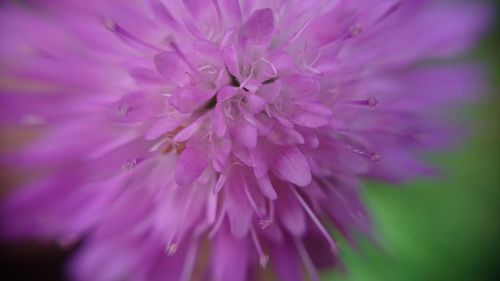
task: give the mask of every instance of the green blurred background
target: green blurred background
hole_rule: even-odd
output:
[[[423,180],[419,182],[397,187],[376,183],[367,183],[363,198],[368,204],[374,220],[377,232],[377,243],[363,241],[357,250],[344,246],[341,251],[345,269],[332,273],[325,274],[322,280],[349,281],[449,281],[487,281],[500,280],[500,26],[497,13],[495,22],[488,36],[471,56],[480,60],[488,66],[491,86],[485,99],[479,104],[465,112],[467,120],[474,120],[472,137],[461,148],[431,159],[444,169],[445,178]],[[499,1],[491,1],[499,11]]]

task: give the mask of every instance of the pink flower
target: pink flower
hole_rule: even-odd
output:
[[[483,7],[439,1],[355,0],[142,0],[109,0],[99,1],[55,0],[51,1],[29,1],[29,5],[14,2],[0,4],[0,115],[4,126],[35,126],[40,135],[22,150],[3,155],[3,162],[21,169],[33,169],[45,175],[12,194],[3,206],[4,235],[8,237],[39,237],[70,243],[85,238],[84,245],[72,264],[71,273],[74,280],[191,280],[238,281],[259,279],[269,262],[276,276],[283,281],[302,280],[302,267],[312,280],[318,280],[317,268],[332,266],[336,261],[338,246],[327,230],[332,226],[351,241],[353,232],[369,235],[371,226],[359,197],[360,179],[374,179],[396,183],[433,171],[418,159],[419,153],[447,145],[454,131],[438,113],[475,91],[478,74],[467,65],[428,63],[453,57],[471,47],[486,24]]]

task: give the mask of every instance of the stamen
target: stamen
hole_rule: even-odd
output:
[[[223,187],[227,179],[226,176],[222,173],[221,173],[215,185],[213,190],[213,194],[217,194]]]
[[[320,281],[318,272],[317,271],[309,255],[302,242],[295,239],[295,241],[296,247],[299,253],[299,255],[308,273],[311,280],[314,281]]]
[[[246,196],[255,212],[260,218],[264,218],[265,216],[258,207],[248,188],[247,183],[244,181],[243,185]]]
[[[127,104],[123,103],[121,104],[120,104],[116,110],[116,116],[119,118],[123,118],[127,116],[129,112],[130,108],[131,107]]]
[[[314,59],[313,60],[310,64],[309,66],[312,67],[317,61],[318,63],[318,61],[321,57],[322,56],[322,52],[318,52]]]
[[[135,167],[138,163],[138,160],[136,159],[132,159],[128,160],[122,164],[122,170],[126,171],[130,170]]]
[[[259,221],[259,225],[262,230],[263,230],[269,226],[273,223],[273,220],[271,218],[267,217],[264,218]]]
[[[151,149],[147,150],[150,152],[153,152],[157,150],[161,147],[170,140],[168,138],[164,138],[162,139],[158,142],[149,148]]]
[[[314,17],[315,16],[311,17],[295,32],[291,38],[286,41],[283,47],[287,47],[298,39],[303,32],[308,26],[314,18]]]
[[[179,230],[179,226],[177,225],[171,240],[168,242],[165,250],[168,255],[172,255],[176,253],[180,239],[181,239],[184,233],[184,229]],[[180,220],[179,220],[181,223],[186,221],[185,219],[193,199],[196,189],[197,188],[191,188],[188,197],[180,215]]]
[[[162,52],[163,50],[140,39],[123,28],[115,22],[109,19],[106,19],[104,23],[106,27],[107,28],[114,33],[123,40],[130,41],[131,41],[142,46],[152,49],[156,51]]]
[[[268,215],[269,216],[265,217],[259,221],[259,226],[262,228],[260,229],[264,229],[266,228],[273,223],[274,219],[274,202],[273,204],[272,200],[268,199],[269,210]]]
[[[212,224],[216,221],[217,213],[218,196],[212,194],[211,196],[209,193],[208,197],[208,201],[206,207],[207,207],[206,214],[206,221],[207,225],[211,225]]]
[[[225,209],[222,207],[221,206],[219,214],[214,225],[211,230],[208,234],[208,238],[211,239],[219,229],[221,227],[225,214]]]
[[[168,243],[165,249],[165,253],[169,256],[172,256],[177,252],[179,243],[178,241],[174,241],[176,242],[172,242]]]
[[[265,58],[261,58],[260,60],[266,63],[270,66],[271,66],[271,67],[273,71],[273,75],[270,76],[277,76],[278,74],[278,72],[274,64],[266,59]]]
[[[372,161],[376,162],[380,161],[381,157],[380,154],[379,154],[375,152],[368,152],[352,147],[353,146],[348,146],[349,149],[355,153],[362,156],[367,158],[371,160]]]
[[[252,238],[254,245],[254,246],[259,257],[259,262],[260,266],[264,269],[267,265],[269,260],[269,256],[265,254],[262,248],[262,246],[255,231],[253,227],[250,228]]]
[[[352,37],[356,37],[360,35],[362,33],[363,29],[360,25],[356,24],[350,26],[348,32],[349,30],[349,35]]]
[[[192,279],[192,276],[196,260],[197,254],[198,245],[198,241],[197,240],[190,243],[190,247],[186,256],[184,263],[184,265],[181,276],[179,280],[182,281],[188,281]]]
[[[299,201],[302,206],[313,221],[322,234],[330,245],[331,250],[335,253],[336,253],[338,249],[336,243],[318,218],[307,203],[305,201],[295,189],[295,188],[291,187],[292,191]]]
[[[371,97],[367,99],[354,100],[342,102],[344,103],[354,105],[364,106],[368,106],[372,108],[375,108],[378,104],[379,103],[377,99],[373,97]]]
[[[243,88],[244,89],[246,84],[251,80],[254,74],[255,67],[255,63],[253,63],[250,72],[247,78],[241,83],[240,88]]]

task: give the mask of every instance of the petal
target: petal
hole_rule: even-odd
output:
[[[274,268],[278,277],[282,281],[303,281],[300,262],[297,257],[299,256],[294,247],[289,247],[294,243],[291,241],[286,241],[286,243],[278,244],[274,243],[271,248],[272,262]]]
[[[233,97],[239,93],[239,89],[238,89],[234,87],[228,86],[219,90],[217,94],[217,101],[218,103],[222,103],[227,100]]]
[[[245,178],[241,175],[242,171],[233,171],[228,180],[227,180],[225,189],[226,199],[225,203],[227,207],[226,209],[230,224],[230,231],[233,236],[242,238],[246,236],[250,230],[252,223],[254,212],[246,195],[244,189],[247,184]]]
[[[320,89],[319,83],[316,79],[309,77],[301,75],[294,74],[285,76],[280,79],[283,86],[282,93],[286,98],[294,100],[314,100],[318,93]]]
[[[286,150],[282,153],[277,155],[273,168],[273,172],[280,177],[290,182],[299,186],[306,186],[310,183],[312,178],[310,169],[306,158],[298,148],[294,146]]]
[[[184,142],[189,140],[194,134],[197,131],[200,124],[203,120],[200,118],[194,122],[187,127],[180,131],[174,138],[174,142]]]
[[[241,42],[245,44],[260,45],[264,45],[269,44],[272,38],[274,31],[274,15],[272,9],[267,8],[263,9],[257,10],[253,13],[242,27],[240,31],[240,38]]]
[[[164,23],[168,26],[174,29],[178,27],[178,23],[172,15],[172,14],[168,9],[161,1],[162,0],[150,0],[151,10],[153,11],[155,18]]]
[[[222,172],[224,169],[230,154],[232,146],[232,144],[229,138],[223,138],[219,141],[214,141],[212,147],[212,153],[213,157],[212,161],[213,167],[217,172]]]
[[[231,134],[236,140],[237,141],[245,146],[245,147],[250,148],[254,148],[257,144],[257,130],[256,126],[252,124],[245,119],[244,118],[240,118],[232,129]]]
[[[222,106],[218,104],[214,109],[213,114],[213,119],[212,119],[214,131],[217,137],[222,137],[226,133],[227,127],[225,119],[225,116],[223,112]]]
[[[229,19],[231,23],[235,23],[239,24],[241,20],[241,9],[238,0],[219,0],[221,8],[223,14],[228,21]]]
[[[196,140],[191,140],[187,145],[183,152],[180,155],[178,159],[175,174],[175,178],[178,185],[182,187],[187,186],[193,183],[203,172],[208,165],[208,155],[206,147],[200,142]]]
[[[223,60],[228,70],[232,75],[236,76],[240,76],[238,60],[238,54],[235,46],[233,45],[229,45],[223,49]]]
[[[257,95],[252,94],[246,96],[247,104],[246,102],[246,107],[250,112],[255,113],[255,114],[260,112],[264,109],[267,104],[267,101],[263,98]]]
[[[182,0],[185,6],[194,18],[199,18],[201,14],[206,12],[210,10],[212,6],[212,1],[208,0]]]
[[[163,78],[156,71],[143,67],[134,67],[130,70],[130,74],[137,82],[148,83],[159,83],[163,82]]]
[[[276,209],[278,218],[280,222],[289,232],[295,236],[301,236],[305,233],[306,229],[306,224],[305,215],[302,207],[289,188],[296,188],[283,185],[277,186],[278,192],[278,196],[276,202]]]
[[[212,270],[213,280],[222,281],[242,281],[246,280],[246,270],[249,263],[248,258],[249,254],[248,249],[247,239],[239,239],[230,234],[228,230],[221,230],[217,236],[214,242],[213,257],[211,258],[212,264]]]
[[[153,124],[150,129],[146,132],[145,137],[146,140],[153,140],[163,135],[176,129],[181,125],[187,120],[187,115],[176,113],[178,112],[174,112],[166,116],[161,118],[155,122]]]
[[[262,177],[257,179],[257,183],[262,193],[268,198],[272,200],[274,200],[277,198],[277,194],[274,188],[273,187],[268,174],[267,174]]]
[[[160,74],[170,82],[176,84],[180,86],[186,85],[190,82],[189,72],[189,67],[177,53],[173,52],[165,52],[155,55],[154,60],[155,65]]]
[[[176,108],[179,112],[184,113],[190,113],[198,109],[209,100],[214,95],[210,91],[206,91],[195,87],[178,87],[172,94],[172,95],[169,99],[169,103]]]
[[[331,110],[325,106],[321,104],[315,103],[308,103],[299,105],[290,120],[297,125],[310,128],[316,128],[328,125],[331,117],[333,115]]]

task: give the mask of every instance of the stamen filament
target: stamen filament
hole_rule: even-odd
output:
[[[265,268],[267,265],[269,258],[269,256],[265,254],[262,248],[262,246],[255,231],[253,227],[252,226],[250,230],[254,246],[259,257],[259,263],[262,268]]]
[[[295,189],[295,188],[292,187],[292,191],[297,198],[304,209],[313,221],[324,237],[330,245],[331,249],[335,254],[338,251],[336,243],[318,218],[314,213],[310,207]]]
[[[295,240],[296,247],[299,253],[299,255],[307,271],[309,276],[312,281],[320,281],[318,272],[317,271],[309,255],[302,242],[296,239]]]

